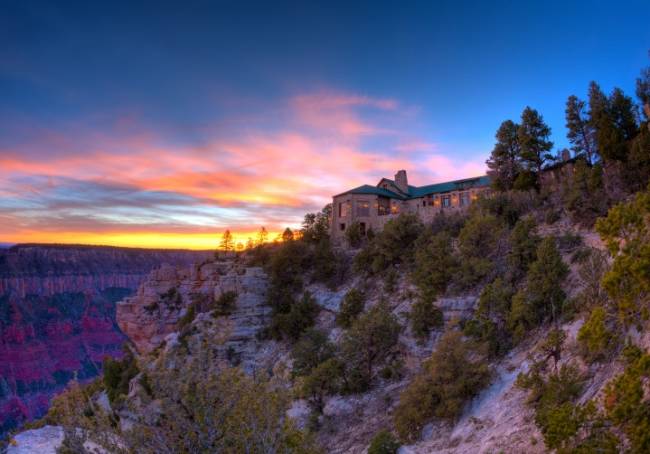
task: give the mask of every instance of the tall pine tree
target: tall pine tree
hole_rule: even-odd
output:
[[[505,120],[500,126],[495,135],[497,141],[486,164],[490,170],[488,172],[492,178],[494,187],[499,190],[508,190],[513,188],[514,182],[521,170],[521,166],[519,162],[521,151],[517,133],[519,125],[510,120]]]
[[[586,105],[584,101],[571,94],[567,100],[565,113],[566,119],[567,137],[572,145],[572,149],[576,155],[584,156],[591,165],[597,160],[596,133],[591,123],[586,111]]]
[[[551,130],[546,124],[538,111],[527,106],[522,113],[521,120],[517,133],[518,139],[521,149],[521,159],[524,169],[536,175],[538,175],[544,164],[553,158],[550,151],[554,143],[549,140]]]

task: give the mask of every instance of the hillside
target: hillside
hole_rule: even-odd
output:
[[[26,421],[40,417],[48,410],[50,398],[63,388],[72,377],[85,382],[101,373],[101,364],[105,356],[120,357],[125,338],[115,323],[115,303],[132,293],[152,269],[166,263],[182,266],[203,260],[210,255],[206,252],[172,251],[86,246],[48,245],[19,245],[0,250],[0,434]]]

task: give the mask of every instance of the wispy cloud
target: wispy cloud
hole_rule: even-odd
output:
[[[34,126],[32,136],[17,134],[0,142],[0,222],[0,241],[59,240],[66,235],[108,242],[137,243],[139,237],[146,245],[154,245],[157,235],[162,245],[204,245],[213,235],[227,227],[239,232],[250,232],[263,225],[274,232],[299,223],[305,212],[319,209],[330,200],[331,195],[352,186],[375,181],[402,168],[407,169],[413,182],[419,184],[480,174],[483,170],[482,159],[476,162],[446,153],[432,140],[422,137],[408,125],[414,108],[392,100],[331,91],[321,91],[292,97],[280,106],[274,106],[267,121],[260,120],[264,113],[252,113],[256,120],[250,124],[240,121],[228,130],[221,124],[199,126],[203,138],[197,143],[171,139],[163,131],[140,124],[136,116],[127,115],[116,119],[109,128],[100,129],[74,125],[50,131]],[[197,239],[194,243],[181,241],[181,234]]]

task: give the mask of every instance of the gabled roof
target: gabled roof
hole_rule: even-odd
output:
[[[377,195],[401,200],[405,200],[423,197],[429,195],[447,192],[451,191],[476,187],[490,186],[490,176],[479,176],[481,177],[470,178],[418,187],[408,185],[409,192],[406,196],[390,190],[370,185],[363,185],[337,195],[338,196],[349,194],[360,194]],[[392,180],[385,178],[379,182],[387,181],[392,183]]]

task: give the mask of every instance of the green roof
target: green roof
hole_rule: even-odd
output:
[[[490,176],[479,176],[481,177],[470,178],[418,187],[409,185],[408,189],[409,191],[408,197],[386,189],[370,185],[363,185],[337,195],[354,194],[362,194],[375,195],[403,200],[413,199],[435,194],[476,187],[482,187],[490,185]]]

